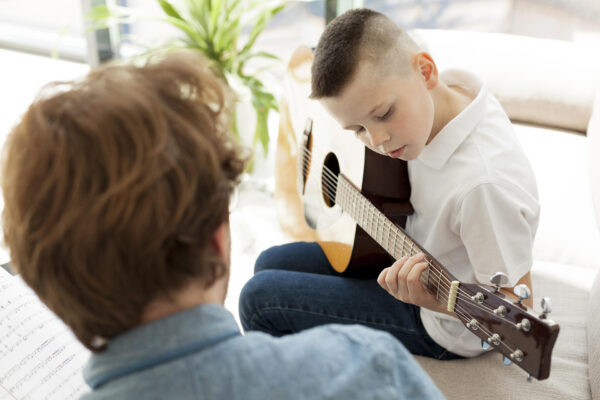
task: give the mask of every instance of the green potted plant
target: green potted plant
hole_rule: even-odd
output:
[[[285,7],[285,1],[247,0],[181,0],[177,2],[164,0],[157,0],[164,14],[161,19],[178,29],[182,33],[181,37],[172,38],[160,45],[158,49],[171,48],[190,48],[198,50],[205,55],[215,73],[223,79],[237,94],[239,99],[250,100],[256,116],[256,122],[252,143],[255,149],[257,143],[261,144],[265,154],[268,153],[269,134],[267,122],[270,110],[278,110],[277,102],[274,96],[265,86],[258,76],[261,71],[248,72],[246,67],[249,61],[256,58],[278,59],[269,53],[253,49],[255,42],[273,16]],[[104,26],[111,21],[126,21],[132,18],[131,10],[117,6],[100,6],[94,8],[89,16],[97,28]],[[232,129],[239,139],[239,134],[237,119],[234,114]],[[239,42],[245,38],[244,44]]]

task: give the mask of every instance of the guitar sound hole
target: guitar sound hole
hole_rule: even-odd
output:
[[[337,188],[337,181],[340,169],[338,160],[334,153],[329,153],[325,158],[323,165],[323,168],[321,176],[322,190],[323,200],[328,207],[333,207],[335,204],[335,199]]]

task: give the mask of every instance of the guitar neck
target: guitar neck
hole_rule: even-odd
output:
[[[417,243],[400,227],[396,225],[380,211],[347,179],[343,175],[339,175],[338,180],[335,202],[371,237],[380,245],[395,259],[399,259],[405,256],[410,256],[420,253],[425,253],[425,260],[430,265],[420,277],[422,284],[443,304],[447,304],[448,282],[456,280],[442,265]]]

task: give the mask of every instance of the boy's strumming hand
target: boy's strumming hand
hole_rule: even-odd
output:
[[[391,266],[382,270],[377,279],[378,284],[390,294],[397,299],[405,303],[409,303],[435,311],[439,312],[448,313],[445,306],[436,300],[435,296],[428,292],[422,284],[419,279],[424,270],[427,269],[427,263],[423,262],[424,257],[424,253],[419,253],[410,257],[406,256],[399,259]]]

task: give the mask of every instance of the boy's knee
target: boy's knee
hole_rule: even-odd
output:
[[[256,313],[265,300],[265,295],[268,300],[270,290],[269,288],[271,279],[269,278],[270,270],[254,275],[243,287],[240,293],[238,307],[240,320],[245,331],[252,328],[250,321]]]
[[[270,255],[268,254],[272,251],[272,247],[261,252],[255,261],[254,270],[255,275],[256,273],[265,269],[268,269],[269,265]]]
[[[315,242],[294,242],[271,247],[260,253],[255,263],[254,272],[256,273],[260,271],[271,269],[284,269],[293,270],[298,268],[299,263],[310,264],[316,264],[321,265],[323,262],[328,263],[320,246]]]
[[[282,260],[283,246],[273,246],[261,252],[257,258],[255,262],[254,271],[255,275],[258,272],[269,269],[274,269],[280,267]]]

